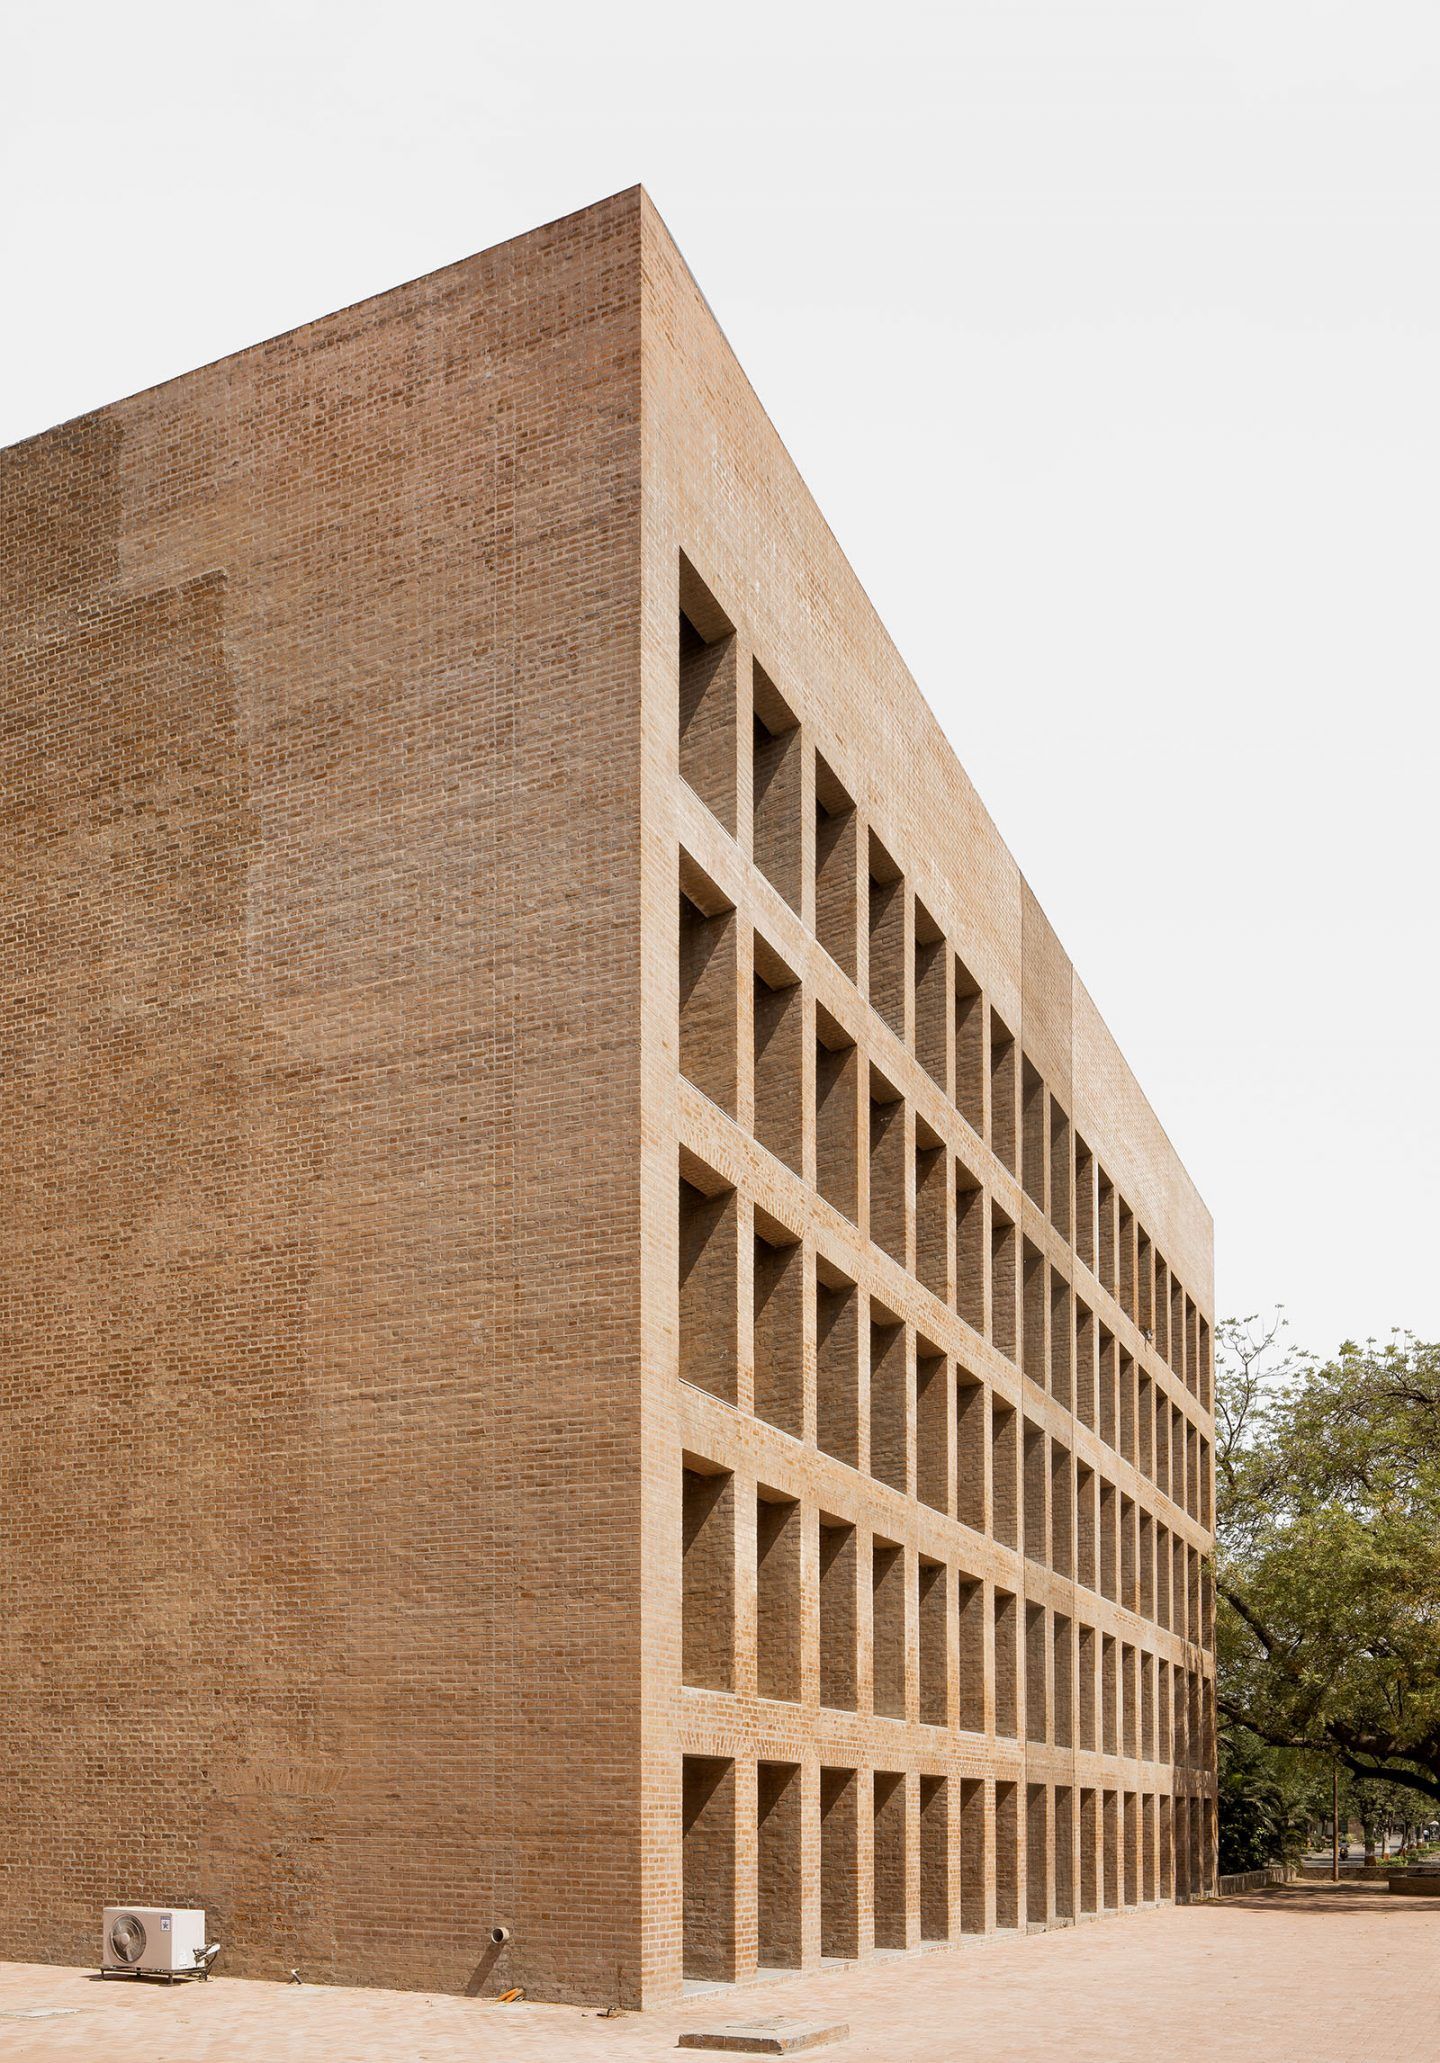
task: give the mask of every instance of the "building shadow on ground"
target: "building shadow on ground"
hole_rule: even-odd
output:
[[[1338,1887],[1327,1884],[1296,1884],[1272,1887],[1223,1899],[1224,1909],[1294,1917],[1340,1918],[1360,1913],[1370,1916],[1385,1912],[1412,1916],[1427,1911],[1440,1920],[1440,1895],[1407,1896],[1390,1892],[1385,1884],[1353,1885],[1342,1882]]]

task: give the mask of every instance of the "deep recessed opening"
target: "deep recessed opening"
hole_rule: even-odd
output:
[[[687,1685],[725,1691],[734,1689],[734,1636],[735,1614],[734,1559],[735,1512],[732,1474],[703,1462],[683,1467],[683,1543],[682,1622],[683,1680]]]
[[[872,1705],[876,1716],[905,1718],[905,1556],[903,1546],[876,1537],[872,1542]]]
[[[958,1634],[957,1670],[957,1724],[962,1730],[981,1732],[985,1726],[984,1632],[985,1600],[983,1582],[962,1574],[957,1582]]]
[[[986,1392],[982,1383],[963,1368],[957,1368],[955,1384],[956,1426],[956,1514],[961,1522],[979,1532],[984,1532],[986,1523],[986,1449],[988,1432]]]
[[[738,1003],[735,912],[682,856],[682,885],[679,902],[679,1030],[681,1070],[688,1080],[732,1116],[736,1113]]]
[[[1076,1575],[1078,1583],[1092,1591],[1097,1590],[1096,1479],[1092,1470],[1077,1464],[1076,1507],[1077,1560]]]
[[[1117,1910],[1122,1903],[1120,1845],[1119,1798],[1115,1791],[1103,1792],[1102,1811],[1103,1886],[1104,1904],[1108,1910]]]
[[[757,1229],[754,1241],[753,1321],[754,1407],[757,1416],[797,1438],[804,1436],[804,1269],[802,1248],[778,1226],[769,1226],[765,1236]]]
[[[1020,1879],[1019,1852],[1020,1838],[1018,1788],[1014,1782],[996,1783],[995,1790],[995,1923],[997,1928],[1014,1929],[1019,1926],[1019,1891]]]
[[[683,1873],[682,1968],[685,1979],[709,1982],[731,1982],[736,1974],[735,1856],[736,1850],[734,1761],[688,1756],[683,1759],[682,1867]]]
[[[1046,1612],[1042,1605],[1026,1605],[1025,1613],[1026,1741],[1032,1744],[1044,1744],[1048,1737],[1047,1660]]]
[[[737,1398],[738,1264],[738,1210],[735,1192],[695,1164],[679,1183],[679,1373],[682,1379],[733,1404]]]
[[[1022,1058],[1021,1073],[1021,1179],[1026,1194],[1043,1211],[1046,1207],[1045,1156],[1046,1133],[1045,1118],[1046,1094],[1042,1078],[1028,1058]]]
[[[1026,1833],[1026,1912],[1030,1925],[1044,1925],[1049,1917],[1049,1853],[1050,1849],[1049,1804],[1047,1788],[1039,1783],[1027,1786]]]
[[[906,1195],[909,1173],[906,1139],[905,1107],[898,1092],[873,1066],[869,1073],[870,1239],[904,1267],[907,1259],[906,1220]]]
[[[1014,1550],[1019,1546],[1018,1449],[1017,1414],[997,1396],[992,1398],[991,1415],[993,1532],[997,1542]]]
[[[820,1943],[823,1958],[855,1958],[859,1953],[858,1862],[858,1823],[859,1783],[854,1769],[821,1768],[820,1777]]]
[[[1118,1493],[1113,1485],[1102,1481],[1100,1493],[1100,1590],[1102,1595],[1112,1602],[1118,1601],[1117,1570],[1119,1513],[1118,1508]]]
[[[1186,1380],[1187,1370],[1185,1303],[1184,1290],[1173,1275],[1170,1279],[1170,1320],[1166,1359],[1182,1381]]]
[[[1135,1223],[1132,1212],[1121,1197],[1117,1209],[1118,1228],[1117,1235],[1117,1296],[1121,1307],[1132,1320],[1138,1323],[1137,1309],[1135,1234]]]
[[[1154,1249],[1148,1233],[1138,1228],[1136,1250],[1136,1322],[1143,1333],[1153,1334],[1155,1329],[1155,1314]]]
[[[1136,1459],[1137,1384],[1136,1365],[1132,1356],[1122,1349],[1119,1355],[1118,1403],[1119,1407],[1119,1451],[1126,1460],[1134,1466]]]
[[[1013,1362],[1018,1360],[1017,1293],[1018,1238],[1014,1223],[991,1201],[991,1338],[997,1350]]]
[[[999,1016],[992,1010],[990,1017],[990,1058],[991,1094],[990,1098],[991,1146],[997,1157],[1013,1176],[1017,1169],[1017,1104],[1018,1082],[1015,1040]]]
[[[816,1007],[815,1097],[816,1184],[823,1198],[852,1223],[858,1221],[859,1107],[860,1064],[854,1040],[827,1012]]]
[[[1082,1423],[1093,1431],[1098,1426],[1098,1392],[1097,1337],[1094,1316],[1089,1307],[1077,1299],[1075,1310],[1075,1378],[1076,1388],[1075,1409]]]
[[[1097,1792],[1090,1787],[1080,1791],[1080,1909],[1083,1914],[1096,1914],[1100,1908],[1099,1898],[1100,1828]]]
[[[899,1038],[905,1038],[906,966],[906,892],[900,870],[873,832],[868,837],[868,864],[869,997],[872,1005]]]
[[[755,945],[753,1040],[754,1054],[754,1133],[759,1142],[796,1173],[803,1173],[803,1063],[804,1017],[802,991],[796,976],[757,935]]]
[[[943,1776],[922,1774],[919,1784],[920,1933],[923,1941],[945,1941],[950,1938],[949,1785]]]
[[[802,1783],[799,1765],[761,1761],[757,1769],[757,1952],[761,1968],[794,1968],[800,1965],[802,1949]]]
[[[955,1165],[956,1285],[955,1306],[960,1317],[979,1335],[984,1336],[986,1325],[986,1270],[988,1241],[984,1192],[977,1177],[958,1160]]]
[[[1068,1616],[1056,1612],[1052,1624],[1053,1670],[1053,1739],[1057,1747],[1068,1749],[1074,1745],[1073,1721],[1074,1711],[1074,1624]]]
[[[941,1351],[926,1340],[916,1339],[916,1488],[919,1499],[934,1509],[947,1513],[950,1509],[950,1467],[949,1386],[946,1361]]]
[[[1141,1890],[1140,1831],[1139,1796],[1135,1793],[1124,1793],[1124,1847],[1125,1903],[1135,1905],[1140,1902]]]
[[[1081,1627],[1078,1640],[1078,1747],[1085,1752],[1098,1751],[1096,1700],[1096,1673],[1098,1662],[1098,1643],[1095,1628]]]
[[[857,1708],[857,1563],[855,1530],[852,1524],[822,1516],[819,1529],[820,1702],[823,1706],[852,1711]]]
[[[1117,1364],[1116,1341],[1109,1329],[1101,1326],[1098,1332],[1098,1372],[1099,1428],[1103,1444],[1114,1449],[1117,1441]]]
[[[756,1500],[756,1562],[757,1690],[760,1697],[793,1702],[799,1700],[801,1687],[801,1517],[799,1503],[761,1487]]]
[[[802,830],[802,740],[798,719],[758,663],[753,666],[752,772],[753,854],[755,864],[793,909],[801,909],[803,841]]]
[[[1074,1791],[1069,1786],[1056,1786],[1054,1793],[1054,1883],[1056,1916],[1062,1918],[1073,1918],[1075,1914],[1075,1838]]]
[[[916,1058],[941,1089],[948,1092],[950,997],[946,942],[939,926],[918,898],[915,907],[914,1033]]]
[[[816,1439],[820,1450],[856,1468],[860,1460],[859,1368],[859,1296],[854,1284],[839,1276],[823,1261],[817,1261],[816,1364]]]
[[[948,1700],[948,1627],[946,1570],[943,1564],[921,1556],[917,1563],[918,1591],[918,1673],[919,1717],[922,1724],[944,1729],[949,1723]]]
[[[987,1925],[987,1866],[986,1785],[982,1779],[972,1778],[959,1781],[960,1815],[960,1834],[961,1932],[966,1933],[984,1933]]]
[[[1027,1421],[1023,1430],[1023,1551],[1026,1558],[1043,1566],[1048,1564],[1049,1554],[1046,1436],[1042,1427]]]
[[[1053,1096],[1050,1101],[1050,1130],[1050,1220],[1062,1238],[1068,1241],[1071,1237],[1072,1217],[1071,1181],[1072,1177],[1072,1152],[1068,1117]]]
[[[918,1116],[915,1129],[914,1172],[915,1202],[915,1273],[923,1285],[942,1302],[949,1302],[949,1225],[950,1209],[949,1176],[946,1149],[936,1133]]]
[[[985,1012],[979,984],[957,956],[954,965],[953,1003],[954,1021],[954,1101],[961,1114],[979,1137],[985,1137],[985,1087],[986,1069]]]
[[[821,944],[844,973],[854,980],[857,970],[859,848],[855,804],[824,759],[817,755],[815,769],[816,933]]]
[[[1102,1167],[1097,1170],[1097,1274],[1103,1288],[1114,1298],[1117,1294],[1117,1257],[1116,1198],[1113,1185]]]
[[[1070,1289],[1063,1277],[1052,1267],[1050,1275],[1049,1389],[1058,1405],[1067,1411],[1073,1408],[1074,1388],[1073,1355],[1073,1320]]]
[[[998,1736],[1010,1739],[1018,1738],[1018,1602],[1013,1594],[996,1589],[993,1601],[994,1688],[995,1730]]]
[[[1074,1573],[1073,1545],[1075,1516],[1073,1505],[1073,1463],[1071,1453],[1055,1440],[1051,1447],[1051,1566],[1057,1575],[1069,1579]]]
[[[1103,1635],[1101,1647],[1101,1733],[1103,1753],[1114,1755],[1120,1752],[1120,1715],[1119,1656],[1117,1643],[1113,1636]]]
[[[908,1377],[905,1332],[900,1322],[878,1305],[872,1304],[870,1330],[870,1474],[904,1493],[908,1482]]]
[[[1022,1364],[1026,1375],[1040,1388],[1046,1387],[1047,1365],[1047,1266],[1042,1252],[1026,1239],[1022,1249]]]
[[[1169,1289],[1167,1264],[1158,1249],[1142,1235],[1141,1257],[1147,1272],[1148,1318],[1142,1328],[1145,1344],[1163,1361],[1168,1360],[1169,1314]]]
[[[903,1774],[875,1771],[873,1779],[873,1903],[875,1947],[883,1949],[903,1949],[906,1945],[906,1887],[907,1865],[906,1784]]]
[[[733,626],[682,554],[678,627],[678,737],[680,774],[731,835],[736,831],[737,762],[737,662]]]
[[[1094,1272],[1097,1262],[1095,1161],[1086,1143],[1077,1133],[1074,1140],[1075,1248],[1079,1259]]]

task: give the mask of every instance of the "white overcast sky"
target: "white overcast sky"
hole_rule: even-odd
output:
[[[1398,1324],[1440,1338],[1436,626],[1440,539],[1440,11],[1431,0],[955,0],[940,6],[560,5],[84,4],[11,0],[1,13],[0,445],[399,282],[640,180],[648,186],[859,575],[1049,913],[1215,1214],[1221,1314],[1286,1302],[1295,1337],[1320,1349]]]

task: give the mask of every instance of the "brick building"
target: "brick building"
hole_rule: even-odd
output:
[[[204,1903],[235,1971],[637,2003],[713,1980],[1188,1895],[1212,1872],[1210,1222],[1198,1196],[796,473],[653,209],[638,190],[0,454],[3,824],[0,1626],[0,1955],[89,1960],[104,1901]]]

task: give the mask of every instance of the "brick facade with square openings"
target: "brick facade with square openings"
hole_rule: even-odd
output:
[[[0,1827],[6,1859],[0,1954],[84,1962],[113,1899],[204,1905],[233,1972],[632,2003],[676,1997],[685,1977],[722,1982],[1196,1894],[1213,1876],[1211,1226],[1202,1203],[822,520],[647,199],[638,190],[0,454],[6,949],[0,975],[3,1069]]]

